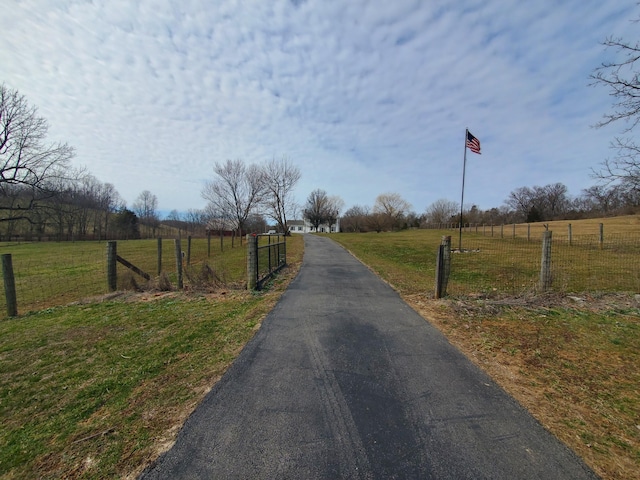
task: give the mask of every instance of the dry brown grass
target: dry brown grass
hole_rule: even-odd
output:
[[[539,238],[547,225],[549,230],[554,231],[554,234],[564,235],[568,235],[568,225],[571,224],[572,228],[572,234],[577,236],[584,235],[599,235],[599,225],[603,223],[603,230],[605,238],[610,234],[618,235],[633,234],[640,232],[640,215],[628,215],[624,216],[610,217],[593,219],[571,220],[561,220],[546,222],[540,222],[528,224],[516,224],[516,237],[526,237],[527,233],[527,226],[530,225],[530,230],[532,238]],[[513,235],[513,225],[504,225],[504,232],[505,237]],[[500,230],[500,226],[494,226],[494,235],[498,235]]]
[[[640,300],[628,295],[616,294],[598,297],[565,297],[556,295],[514,300],[459,299],[433,300],[413,294],[405,299],[426,319],[439,328],[456,347],[491,376],[547,428],[575,451],[604,479],[640,479],[640,396],[638,390],[640,375],[637,366],[640,359]]]

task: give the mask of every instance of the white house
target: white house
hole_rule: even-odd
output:
[[[288,222],[289,231],[292,233],[311,233],[316,231],[312,224],[306,219],[302,220],[294,220]],[[321,233],[330,232],[332,233],[340,231],[340,224],[339,219],[335,223],[330,226],[327,223],[319,225],[319,226],[317,231]]]

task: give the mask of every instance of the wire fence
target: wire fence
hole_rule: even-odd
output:
[[[0,254],[11,254],[16,297],[20,314],[75,302],[88,298],[107,294],[110,290],[107,275],[107,242],[60,242],[6,243],[0,244]],[[117,267],[117,290],[141,290],[150,289],[171,290],[177,288],[178,280],[177,255],[182,260],[185,289],[213,289],[222,285],[233,288],[240,288],[246,286],[246,248],[239,238],[206,238],[182,239],[178,251],[174,239],[117,241],[117,255],[149,275],[149,281],[120,264]],[[4,316],[7,311],[6,296],[0,294],[0,316]]]
[[[145,289],[172,290],[178,287],[177,255],[182,259],[185,289],[213,289],[221,287],[245,288],[247,280],[246,246],[238,238],[182,239],[179,251],[173,239],[130,240],[117,242],[117,254],[150,276],[149,282],[118,263],[117,270],[117,290],[141,290]],[[35,242],[31,243],[0,243],[0,254],[11,254],[18,308],[20,314],[110,293],[107,274],[107,242],[73,242],[63,243]],[[501,237],[465,232],[461,252],[452,251],[447,292],[454,295],[500,293],[515,295],[540,292],[542,253],[541,235],[537,233],[528,237]],[[640,234],[607,234],[603,241],[598,234],[567,235],[564,230],[562,234],[553,233],[551,248],[551,274],[548,289],[557,292],[608,292],[615,291],[640,292]],[[420,270],[427,280],[433,279],[434,263],[430,259]],[[421,243],[422,252],[429,248],[429,258],[434,257],[437,246]],[[0,316],[4,316],[7,308],[5,295],[0,295]],[[279,257],[279,253],[271,252],[274,259]],[[418,250],[416,256],[422,256]]]
[[[609,234],[602,240],[600,234],[572,235],[552,233],[550,261],[551,268],[550,281],[545,289],[558,292],[640,291],[640,234]],[[451,258],[451,270],[448,292],[455,294],[464,294],[498,292],[515,295],[541,291],[542,236],[501,238],[472,233],[464,233],[462,250],[453,250]]]

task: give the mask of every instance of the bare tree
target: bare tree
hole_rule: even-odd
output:
[[[603,115],[603,120],[596,124],[598,128],[613,122],[622,121],[628,125],[623,132],[628,135],[640,122],[640,73],[637,62],[640,58],[640,42],[627,42],[620,38],[609,37],[602,43],[605,47],[616,50],[620,56],[618,60],[604,63],[591,74],[592,84],[607,87],[610,96],[614,98],[612,111]],[[640,147],[633,139],[618,137],[611,146],[617,151],[616,157],[604,161],[600,170],[594,172],[594,176],[607,183],[624,180],[630,190],[640,191]]]
[[[594,177],[602,182],[606,185],[615,184],[623,185],[625,189],[630,192],[640,192],[640,146],[636,144],[634,140],[627,138],[622,138],[618,137],[612,142],[611,147],[617,151],[616,156],[611,159],[607,159],[602,162],[602,167],[599,171],[594,171]]]
[[[595,185],[582,191],[582,197],[586,199],[591,204],[591,208],[597,212],[607,216],[622,206],[621,190],[616,186]]]
[[[535,193],[530,187],[520,187],[510,192],[505,204],[517,213],[520,221],[525,221],[531,210],[534,205],[534,199]]]
[[[187,221],[183,220],[183,216],[178,210],[174,209],[169,212],[169,213],[165,219],[164,219],[163,223],[169,226],[178,230],[178,236],[181,236],[183,230],[187,231],[188,225]]]
[[[553,183],[555,184],[550,184],[543,187],[543,194],[545,198],[545,203],[549,210],[548,212],[549,220],[565,213],[570,204],[570,200],[567,194],[568,190],[564,184],[560,183]]]
[[[288,158],[283,158],[279,160],[273,159],[266,164],[263,168],[266,193],[264,204],[266,208],[266,214],[277,223],[280,231],[289,235],[287,221],[293,214],[297,206],[293,194],[293,190],[301,177],[300,171]]]
[[[373,214],[382,214],[387,220],[387,228],[398,228],[401,221],[411,209],[411,204],[403,199],[398,193],[386,193],[378,196],[376,199],[373,209]]]
[[[58,184],[57,180],[69,178],[69,163],[74,155],[73,149],[66,144],[56,143],[46,143],[48,128],[46,120],[38,116],[36,107],[29,106],[24,96],[20,95],[17,90],[11,90],[1,83],[0,88],[0,210],[8,213],[0,216],[0,221],[10,221],[20,218],[31,221],[26,212],[35,208],[40,200],[48,198],[55,194],[54,187]],[[22,197],[22,201],[15,201],[16,192]]]
[[[141,223],[147,225],[152,231],[152,236],[155,237],[156,229],[159,223],[157,211],[158,203],[157,197],[148,190],[144,190],[137,198],[135,202],[133,203],[132,208],[137,217]]]
[[[96,218],[96,222],[94,225],[94,231],[97,233],[99,240],[104,233],[104,238],[108,238],[109,232],[109,227],[111,216],[116,213],[125,209],[125,203],[115,188],[114,184],[108,183],[104,183],[101,187],[98,193],[98,208],[99,214]]]
[[[376,231],[378,233],[389,228],[389,220],[388,216],[382,213],[378,213],[374,212],[367,217],[367,227],[372,230]]]
[[[204,210],[196,209],[188,209],[188,210],[185,216],[187,227],[193,234],[197,234],[199,232],[204,235],[207,227],[207,216]]]
[[[268,225],[263,216],[259,214],[253,214],[248,217],[246,224],[247,231],[254,232],[266,232],[268,228]]]
[[[304,211],[304,217],[309,221],[316,231],[317,231],[320,225],[327,222],[327,210],[329,203],[329,198],[325,190],[320,189],[316,189],[309,194]]]
[[[338,220],[340,215],[341,210],[344,208],[344,201],[338,196],[330,196],[328,200],[326,208],[326,221],[329,227],[330,232],[332,227],[335,224],[335,231],[338,232],[339,230]]]
[[[341,220],[341,231],[352,232],[361,232],[366,230],[367,224],[367,218],[370,213],[369,207],[365,206],[354,205],[345,212]]]
[[[85,174],[74,188],[74,200],[78,208],[77,217],[77,229],[79,235],[86,238],[89,231],[90,220],[97,215],[98,207],[98,193],[101,185],[97,178],[89,174]]]
[[[445,199],[439,199],[428,206],[425,212],[427,222],[433,224],[444,224],[450,222],[451,218],[459,212],[459,203]]]
[[[223,164],[216,163],[214,169],[217,178],[206,184],[201,196],[210,202],[209,211],[215,212],[225,220],[233,220],[240,232],[244,230],[247,219],[257,208],[263,200],[265,191],[265,183],[263,170],[254,164],[246,166],[242,160],[228,160]]]
[[[182,217],[179,211],[175,209],[172,209],[166,218],[167,221],[174,222],[180,222],[182,221]]]
[[[550,220],[565,213],[570,204],[570,200],[567,194],[567,187],[561,183],[557,183],[544,186],[524,187],[518,188],[510,193],[508,198],[504,203],[515,212],[519,221],[535,222],[538,221]]]

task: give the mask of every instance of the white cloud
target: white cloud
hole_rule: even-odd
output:
[[[299,164],[304,175],[297,193],[301,202],[315,187],[343,197],[347,204],[371,204],[378,194],[392,190],[400,193],[420,211],[437,198],[459,199],[464,130],[467,126],[482,142],[483,156],[469,155],[467,201],[488,208],[501,204],[510,191],[520,186],[564,182],[573,194],[590,185],[589,170],[609,155],[607,145],[615,130],[590,128],[607,109],[610,101],[605,92],[588,86],[588,74],[608,55],[598,43],[610,34],[632,38],[633,7],[593,1],[523,3],[514,1],[419,2],[221,1],[210,4],[199,2],[140,1],[62,2],[13,1],[0,18],[0,61],[4,83],[20,90],[50,123],[52,135],[77,147],[77,160],[104,182],[111,182],[130,203],[145,188],[156,194],[163,210],[203,207],[199,186],[212,175],[213,162],[237,157],[254,163],[286,155]]]

